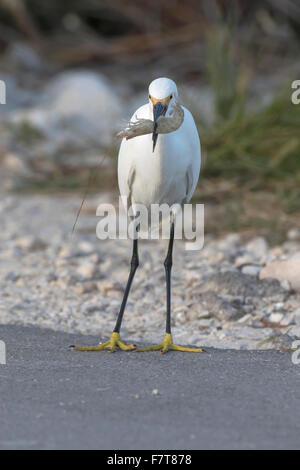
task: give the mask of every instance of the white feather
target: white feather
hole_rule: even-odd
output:
[[[152,135],[148,134],[136,137],[130,140],[122,139],[118,159],[118,179],[121,196],[131,199],[130,204],[143,204],[149,209],[152,203],[160,204],[165,203],[171,205],[177,203],[181,204],[189,201],[194,193],[199,177],[201,158],[200,141],[194,120],[189,110],[182,106],[184,113],[184,120],[179,129],[168,134],[159,134],[154,152],[152,152]],[[174,101],[177,97],[177,89],[174,81],[164,78],[154,80],[150,85],[149,92],[152,97],[159,99],[166,98],[172,94]],[[142,106],[133,114],[131,120],[135,122],[136,118],[153,119],[152,103],[150,102]],[[172,106],[172,98],[166,115],[167,116]]]

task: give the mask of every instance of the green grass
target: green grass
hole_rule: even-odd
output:
[[[194,200],[206,203],[206,228],[208,232],[219,234],[231,231],[244,231],[266,236],[273,245],[285,239],[287,230],[292,227],[300,227],[300,106],[292,104],[290,82],[281,90],[274,91],[273,102],[262,108],[259,101],[253,112],[246,109],[246,98],[249,93],[251,73],[249,67],[237,59],[238,55],[231,27],[224,25],[217,31],[212,32],[208,38],[207,57],[207,77],[214,94],[215,120],[211,126],[204,125],[204,117],[194,112],[199,130],[203,157],[202,176]],[[238,56],[248,57],[245,51]]]
[[[75,170],[66,169],[64,170],[56,170],[50,175],[33,178],[29,178],[23,181],[22,185],[18,187],[17,191],[21,193],[30,193],[34,192],[41,193],[55,193],[60,192],[62,193],[83,192],[88,189],[88,194],[92,194],[103,191],[109,191],[117,188],[117,177],[116,172],[111,167],[107,168],[87,168],[83,167]]]
[[[266,236],[272,244],[283,241],[289,228],[300,226],[300,106],[293,105],[290,100],[288,86],[284,92],[280,92],[271,104],[263,109],[226,120],[218,120],[212,127],[200,129],[201,142],[204,159],[201,182],[195,199],[208,204],[210,215],[206,227],[210,232],[219,233],[234,231],[247,231]]]
[[[234,119],[224,121],[202,132],[202,144],[206,161],[205,172],[207,176],[229,178],[237,178],[240,183],[247,184],[251,182],[254,187],[261,187],[277,181],[281,182],[291,180],[299,187],[300,177],[300,136],[299,132],[300,120],[300,108],[290,102],[290,96],[286,93],[279,96],[266,108],[256,112],[249,113]]]
[[[16,142],[26,145],[31,145],[43,139],[44,137],[42,132],[35,126],[29,121],[25,119],[16,124],[9,125],[9,126],[13,133]]]

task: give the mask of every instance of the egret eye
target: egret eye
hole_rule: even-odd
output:
[[[170,98],[171,100],[173,96],[173,95],[171,93]]]

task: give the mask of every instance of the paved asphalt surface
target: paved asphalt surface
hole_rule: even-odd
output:
[[[290,351],[258,351],[254,352],[210,349],[202,355],[173,352],[163,355],[159,353],[118,352],[111,354],[104,352],[83,352],[68,350],[68,344],[93,344],[98,338],[54,332],[31,327],[0,326],[0,337],[7,345],[7,364],[0,367],[0,449],[153,449],[241,449],[300,448],[300,365],[292,365]]]

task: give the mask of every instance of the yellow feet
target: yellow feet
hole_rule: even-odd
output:
[[[117,348],[127,351],[131,351],[136,349],[136,346],[133,344],[127,345],[121,341],[119,333],[113,332],[110,339],[107,341],[103,343],[96,346],[86,346],[88,347],[82,346],[84,347],[73,345],[69,347],[72,349],[82,351],[94,351],[109,350],[109,352],[115,352]]]
[[[166,334],[162,342],[159,344],[143,348],[137,348],[137,351],[156,351],[160,350],[162,352],[160,353],[165,353],[170,350],[180,351],[185,352],[190,352],[199,353],[203,352],[203,349],[199,348],[192,348],[179,346],[173,343],[173,342],[171,334],[167,333]]]

